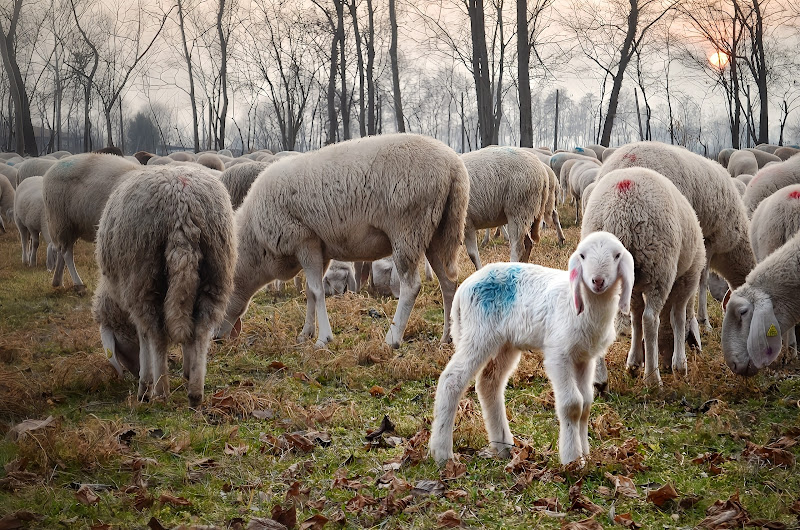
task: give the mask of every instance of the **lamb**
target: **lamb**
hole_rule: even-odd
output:
[[[699,309],[697,317],[706,327],[710,328],[707,315],[707,280],[709,268],[716,270],[735,288],[743,284],[746,276],[755,265],[755,258],[748,239],[748,219],[742,200],[726,171],[718,164],[683,148],[656,142],[635,142],[619,148],[600,168],[600,178],[611,171],[628,167],[642,167],[652,169],[671,180],[694,208],[703,233],[706,253],[706,266],[701,277],[699,289]],[[693,317],[690,328],[693,332],[699,328]],[[699,336],[694,336],[694,341],[699,344]]]
[[[75,290],[80,293],[85,291],[84,285],[75,267],[73,256],[73,246],[78,239],[93,241],[95,237],[98,223],[105,204],[112,191],[140,167],[118,156],[105,154],[85,153],[62,159],[49,169],[44,176],[42,190],[50,236],[59,253],[51,284],[55,287],[62,285],[64,266],[68,268]]]
[[[759,168],[758,162],[754,154],[749,151],[743,150],[735,152],[731,155],[727,165],[727,168],[730,175],[735,178],[742,174],[756,174]]]
[[[721,150],[718,156],[717,160],[723,167],[727,168],[729,163],[731,155],[739,150],[731,148],[726,148]]]
[[[183,351],[183,374],[187,382],[189,406],[196,407],[202,402],[207,353],[213,332],[220,324],[232,290],[236,251],[232,209],[224,186],[213,176],[186,166],[166,166],[137,170],[113,191],[106,204],[98,228],[96,254],[101,276],[95,307],[104,347],[113,353],[118,343],[131,342],[130,329],[123,325],[118,339],[115,323],[121,320],[115,311],[107,318],[102,310],[106,296],[135,325],[139,354],[139,384],[137,396],[141,401],[169,395],[167,356],[169,344],[181,344]]]
[[[16,187],[27,178],[34,176],[43,176],[46,171],[51,167],[56,164],[57,160],[50,160],[38,158],[30,158],[21,163],[16,166],[17,172],[17,178]]]
[[[382,296],[392,296],[396,298],[400,297],[400,284],[399,277],[397,270],[391,257],[387,257],[371,262],[371,276],[370,280],[372,290]]]
[[[4,218],[7,220],[13,220],[13,216],[15,197],[15,190],[14,188],[5,175],[0,174],[0,227],[4,233],[6,230]]]
[[[42,191],[43,177],[39,176],[32,176],[21,183],[17,189],[14,201],[14,216],[16,225],[19,232],[22,249],[22,263],[35,268],[37,261],[37,255],[40,239],[40,232],[47,245],[46,266],[48,271],[52,271],[55,267],[57,251],[52,243],[47,225]]]
[[[614,234],[631,254],[637,266],[631,301],[632,336],[626,366],[629,371],[636,372],[644,364],[644,380],[647,385],[661,386],[659,366],[659,324],[671,322],[672,341],[671,370],[684,375],[688,372],[685,350],[687,306],[696,291],[705,260],[705,252],[700,225],[690,203],[670,180],[652,170],[634,167],[610,172],[597,182],[586,210],[582,230],[582,237],[601,230]]]
[[[634,278],[634,258],[613,234],[596,232],[583,239],[569,260],[569,272],[530,264],[500,263],[488,265],[465,280],[457,290],[452,307],[452,329],[455,351],[439,379],[435,399],[429,453],[440,466],[453,457],[453,435],[454,421],[460,398],[472,378],[477,374],[476,385],[490,445],[501,456],[507,456],[514,443],[509,427],[504,404],[504,389],[520,358],[521,350],[533,349],[542,351],[545,370],[553,388],[556,411],[560,425],[559,454],[561,462],[565,464],[584,457],[589,453],[588,424],[592,401],[595,364],[615,339],[614,321],[618,310],[628,313]]]
[[[751,376],[774,361],[781,351],[783,330],[790,330],[800,322],[800,299],[797,295],[800,290],[800,268],[797,257],[800,253],[800,233],[796,233],[789,241],[757,265],[747,277],[747,281],[732,293],[726,308],[722,329],[721,345],[726,363],[733,372],[745,376]]]
[[[0,163],[0,174],[6,177],[13,189],[17,188],[16,187],[18,170],[15,167],[9,166],[1,162]]]
[[[551,167],[555,173],[555,174],[559,176],[562,193],[566,193],[568,186],[568,171],[566,174],[562,172],[562,169],[567,160],[586,161],[590,161],[598,165],[602,164],[599,160],[581,155],[572,153],[557,153],[551,157]],[[562,202],[566,198],[562,198]]]
[[[268,162],[248,162],[250,163],[240,164],[234,167],[226,169],[219,178],[228,191],[231,201],[234,210],[238,209],[256,178],[264,169],[270,165]]]
[[[758,172],[748,185],[743,199],[746,207],[750,216],[762,201],[778,190],[789,185],[800,183],[800,155],[792,157],[784,162],[764,168]]]
[[[323,285],[325,296],[330,296],[342,294],[347,291],[356,292],[356,282],[354,266],[352,262],[345,262],[336,260],[332,260],[323,277]]]
[[[241,326],[241,319],[255,291],[274,279],[289,280],[302,268],[306,276],[307,316],[299,341],[311,337],[315,330],[315,315],[319,325],[317,346],[322,347],[333,338],[325,306],[322,278],[329,260],[370,261],[393,254],[401,282],[401,296],[385,341],[392,347],[399,347],[415,298],[421,288],[416,266],[425,254],[439,280],[445,311],[443,341],[449,341],[449,311],[455,290],[458,250],[462,242],[469,195],[469,177],[462,161],[454,151],[437,140],[413,134],[393,134],[358,139],[330,145],[312,153],[300,154],[275,162],[258,177],[236,214],[240,256],[236,266],[235,286],[224,324],[217,335],[224,336]]]
[[[559,246],[564,245],[565,239],[556,205],[558,198],[561,194],[561,190],[559,181],[554,172],[548,165],[544,165],[548,178],[548,197],[544,209],[543,215],[547,216],[547,212],[550,212],[553,227],[557,235]]]
[[[476,230],[500,226],[507,223],[510,243],[510,260],[526,262],[529,257],[533,242],[539,242],[539,231],[548,197],[549,178],[543,164],[533,155],[519,148],[494,146],[460,155],[468,172],[470,181],[470,192],[464,236],[467,252],[476,269],[482,268],[477,246]]]

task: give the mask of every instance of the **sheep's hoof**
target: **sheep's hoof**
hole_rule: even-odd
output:
[[[702,351],[702,346],[699,327],[697,321],[693,320],[689,325],[688,328],[686,340],[691,349],[692,348],[699,350],[697,351]]]
[[[318,339],[315,344],[315,348],[320,349],[327,349],[327,344],[331,341],[329,340]]]
[[[645,374],[644,379],[644,384],[648,387],[658,388],[663,386],[659,371],[655,371],[649,374]]]
[[[632,377],[637,378],[639,374],[640,366],[641,365],[635,364],[629,364],[627,365],[626,366],[626,372]]]
[[[203,399],[203,395],[201,394],[189,394],[188,397],[188,401],[189,407],[194,408],[199,408],[201,404]]]
[[[606,381],[602,382],[596,382],[594,383],[595,393],[596,396],[603,395],[606,391],[608,387],[608,383],[609,382]]]
[[[76,294],[80,296],[84,296],[86,293],[86,289],[85,285],[81,284],[79,284],[73,286],[73,290]]]
[[[702,324],[704,331],[708,332],[712,331],[713,327],[711,325],[709,320],[707,319],[706,319],[702,321]]]

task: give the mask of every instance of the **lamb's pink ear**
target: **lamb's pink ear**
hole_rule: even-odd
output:
[[[730,299],[732,292],[730,289],[728,289],[722,301],[722,309],[723,313],[725,313],[727,308],[728,303]]]
[[[241,332],[242,329],[242,325],[241,318],[237,318],[237,319],[232,328],[230,334],[230,338],[233,339],[237,338]]]
[[[747,343],[748,353],[754,365],[760,369],[772,363],[780,353],[782,344],[782,338],[780,326],[775,316],[771,300],[758,301],[754,306]]]
[[[619,310],[624,314],[630,314],[630,305],[634,280],[634,261],[632,255],[626,249],[622,253],[618,266],[618,276],[621,280],[622,287],[619,302]]]
[[[578,252],[575,252],[571,257],[569,261],[569,278],[570,286],[576,311],[579,316],[584,310],[584,305],[581,288],[582,278],[582,264]]]

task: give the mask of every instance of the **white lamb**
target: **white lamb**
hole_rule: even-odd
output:
[[[46,263],[48,271],[52,271],[55,267],[57,251],[51,240],[47,223],[42,190],[43,182],[43,176],[34,176],[26,179],[17,188],[14,200],[14,220],[20,235],[22,250],[22,263],[35,268],[37,261],[37,253],[40,241],[40,234],[47,244]]]
[[[456,351],[439,379],[434,406],[430,453],[440,465],[452,457],[454,419],[460,398],[473,376],[477,375],[476,386],[491,447],[502,456],[507,455],[514,442],[507,419],[504,402],[504,389],[524,350],[542,350],[545,370],[552,384],[560,427],[559,452],[562,463],[569,463],[589,453],[588,430],[595,366],[615,338],[614,320],[618,310],[628,314],[634,278],[633,257],[613,234],[596,231],[583,239],[569,260],[569,272],[520,263],[499,263],[486,266],[469,277],[457,290],[452,307],[452,334]]]

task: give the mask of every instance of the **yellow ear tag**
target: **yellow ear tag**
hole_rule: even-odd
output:
[[[776,337],[778,334],[777,330],[774,325],[773,323],[768,330],[766,334],[769,337]]]
[[[113,354],[110,348],[105,348],[107,357],[107,359],[111,359],[113,356]]]

